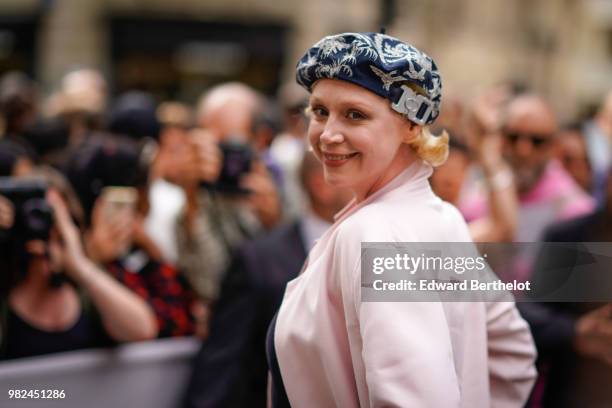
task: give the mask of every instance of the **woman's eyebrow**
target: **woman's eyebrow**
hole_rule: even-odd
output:
[[[354,100],[343,100],[345,101],[341,101],[341,106],[355,107],[356,108],[366,110],[370,109],[369,105],[363,102]]]
[[[342,108],[356,108],[362,110],[369,110],[370,106],[363,102],[358,100],[347,98],[348,99],[343,99],[335,101],[338,106]],[[310,101],[310,105],[327,105],[319,98],[315,97],[311,97]]]
[[[337,107],[341,110],[357,110],[368,115],[372,113],[372,108],[365,102],[353,99],[346,99],[338,101]]]
[[[322,103],[319,98],[313,96],[313,97],[310,98],[309,103],[311,105],[313,105],[322,104]]]

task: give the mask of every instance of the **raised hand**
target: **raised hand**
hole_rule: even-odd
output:
[[[586,356],[596,358],[612,366],[612,304],[607,304],[584,315],[576,322],[576,333],[575,346],[577,351]]]

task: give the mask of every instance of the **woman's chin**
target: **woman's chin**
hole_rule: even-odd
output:
[[[342,188],[349,188],[350,190],[351,184],[348,179],[347,181],[345,176],[328,172],[325,172],[325,182],[330,185],[335,187]]]

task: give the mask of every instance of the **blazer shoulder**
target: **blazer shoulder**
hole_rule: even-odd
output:
[[[545,230],[543,237],[543,241],[548,242],[567,242],[588,240],[590,231],[597,223],[602,215],[599,212],[575,218],[552,226]]]
[[[296,251],[300,251],[305,254],[304,244],[301,232],[300,222],[295,221],[290,223],[281,225],[269,232],[260,235],[244,244],[241,249],[242,254],[250,254],[256,256],[269,256],[267,255],[277,256],[280,248],[285,248],[288,246],[292,248]]]

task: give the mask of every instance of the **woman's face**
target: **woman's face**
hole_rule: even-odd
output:
[[[25,249],[28,254],[29,263],[28,266],[28,274],[33,274],[46,278],[50,277],[52,273],[57,273],[63,270],[62,266],[63,258],[61,239],[57,230],[53,227],[47,242],[40,240],[32,240],[25,243]]]
[[[311,117],[308,132],[308,136],[315,154],[323,164],[326,181],[332,185],[351,189],[358,200],[362,200],[381,188],[407,167],[416,158],[411,148],[404,142],[411,140],[420,131],[420,127],[412,124],[400,115],[391,110],[389,101],[363,88],[345,81],[326,79],[318,81],[313,88],[310,100]]]

